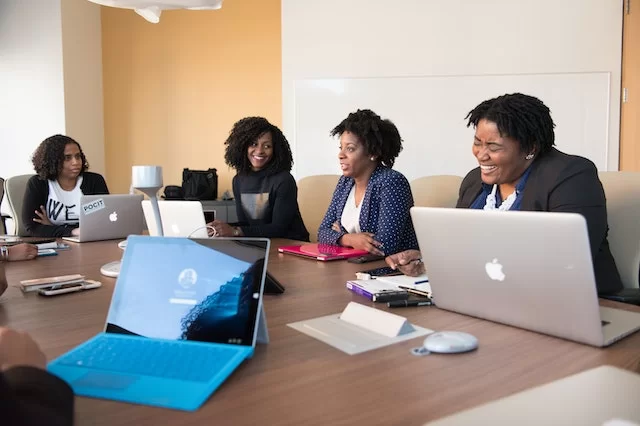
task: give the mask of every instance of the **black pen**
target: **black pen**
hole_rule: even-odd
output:
[[[402,307],[426,306],[430,306],[434,303],[430,300],[398,300],[394,301],[387,302],[387,306],[391,308]]]

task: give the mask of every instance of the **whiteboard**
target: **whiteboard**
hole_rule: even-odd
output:
[[[330,137],[328,133],[354,110],[367,108],[395,123],[403,139],[403,149],[396,161],[394,168],[404,174],[410,181],[421,176],[444,174],[464,175],[478,165],[471,153],[474,129],[466,127],[465,115],[482,101],[507,93],[520,92],[538,97],[549,107],[556,126],[556,147],[567,153],[581,155],[593,161],[600,170],[607,170],[610,85],[610,72],[590,72],[584,73],[455,76],[441,76],[295,80],[294,85],[294,134],[290,137],[294,159],[294,173],[297,179],[310,175],[325,174],[341,174],[337,158],[339,140]]]

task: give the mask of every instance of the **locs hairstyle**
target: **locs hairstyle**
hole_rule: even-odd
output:
[[[281,130],[266,119],[262,117],[246,117],[235,123],[225,143],[226,147],[225,154],[225,162],[231,167],[241,174],[247,174],[251,172],[251,165],[247,153],[249,145],[254,142],[265,133],[270,132],[272,137],[273,147],[273,156],[265,168],[271,173],[277,173],[283,171],[290,171],[293,164],[293,159],[289,144]]]
[[[383,119],[374,112],[368,109],[360,110],[352,113],[332,130],[330,134],[334,137],[347,131],[354,134],[363,144],[368,155],[375,156],[381,164],[387,167],[393,167],[395,160],[402,149],[402,139],[396,126],[389,119]]]
[[[551,117],[549,108],[538,98],[518,93],[504,95],[484,101],[469,112],[465,119],[468,119],[467,127],[472,126],[476,128],[480,120],[485,119],[496,124],[501,137],[509,137],[519,142],[521,152],[528,153],[535,151],[538,157],[542,156],[552,150],[555,141],[554,129],[555,125]]]
[[[81,173],[83,173],[90,167],[79,143],[72,138],[64,135],[57,134],[46,138],[36,149],[32,157],[32,163],[37,174],[43,179],[56,180],[63,166],[65,146],[70,143],[74,143],[78,146],[82,160],[82,168]]]

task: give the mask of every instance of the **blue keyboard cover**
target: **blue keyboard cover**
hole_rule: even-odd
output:
[[[207,382],[226,366],[229,361],[238,356],[240,347],[215,343],[201,344],[190,344],[184,341],[179,341],[137,338],[121,338],[117,335],[102,334],[83,345],[57,359],[55,363],[65,366],[72,366],[89,368],[93,370],[123,373],[198,382]]]

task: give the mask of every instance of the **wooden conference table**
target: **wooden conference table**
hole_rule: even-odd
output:
[[[277,247],[289,241],[273,240],[268,270],[286,286],[286,293],[279,296],[265,296],[265,307],[271,344],[258,346],[254,357],[242,365],[198,411],[191,413],[82,397],[76,397],[76,425],[246,425],[371,424],[416,425],[600,365],[609,364],[634,371],[639,371],[640,351],[640,333],[636,333],[607,349],[599,349],[429,307],[395,309],[415,324],[437,330],[457,330],[472,333],[480,339],[479,350],[466,354],[417,357],[410,354],[410,349],[421,344],[421,338],[353,356],[347,355],[321,342],[287,327],[287,323],[340,312],[349,301],[369,302],[345,289],[345,281],[363,266],[341,261],[322,263],[277,253]],[[102,330],[115,281],[99,274],[99,266],[122,256],[114,241],[77,244],[57,256],[5,264],[10,287],[0,301],[0,324],[25,330],[33,334],[50,360]],[[32,294],[23,295],[15,285],[20,279],[79,273],[104,282],[101,289],[48,298]],[[363,265],[374,268],[381,263]]]

